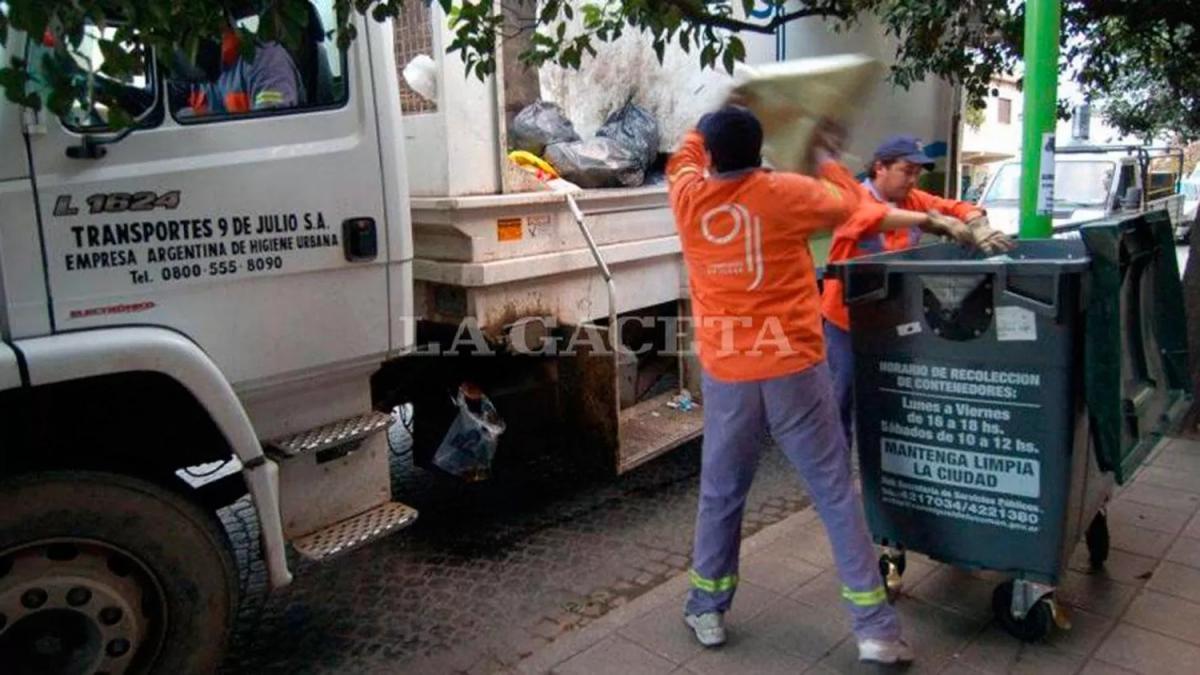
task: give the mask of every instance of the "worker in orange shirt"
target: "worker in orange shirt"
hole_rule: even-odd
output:
[[[804,479],[829,535],[862,660],[887,663],[912,661],[912,650],[902,639],[896,613],[888,603],[861,504],[853,484],[823,343],[818,292],[807,238],[842,223],[855,212],[870,212],[884,230],[924,225],[960,239],[967,236],[965,225],[950,218],[933,222],[926,214],[897,211],[882,203],[866,201],[850,173],[835,160],[843,139],[835,127],[824,125],[813,144],[817,178],[761,169],[762,126],[749,110],[733,105],[704,116],[667,165],[671,201],[688,271],[702,381],[704,425],[700,495],[685,621],[702,645],[715,646],[725,642],[724,616],[736,591],[742,512],[767,430]]]
[[[911,136],[895,136],[885,141],[875,152],[868,171],[869,177],[862,183],[865,205],[835,229],[828,260],[836,262],[870,254],[902,250],[916,245],[925,230],[919,227],[886,230],[881,227],[883,220],[875,206],[888,205],[909,211],[928,213],[935,219],[950,216],[966,223],[970,236],[964,241],[990,255],[1009,250],[1015,245],[1012,240],[989,226],[985,211],[971,203],[946,199],[915,188],[921,172],[934,168],[934,161],[926,155],[919,140]],[[854,372],[848,310],[844,304],[841,281],[827,277],[824,284],[822,303],[825,342],[843,429],[848,445],[852,444],[852,417]]]

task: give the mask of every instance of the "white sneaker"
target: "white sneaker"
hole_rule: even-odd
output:
[[[915,657],[912,648],[902,640],[891,640],[863,639],[858,641],[859,660],[863,662],[871,662],[883,664],[911,663]]]
[[[684,615],[685,623],[693,629],[696,638],[704,647],[714,647],[723,644],[726,640],[723,614],[718,612],[710,612],[698,615]]]

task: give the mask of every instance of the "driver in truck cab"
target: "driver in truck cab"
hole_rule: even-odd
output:
[[[266,110],[295,108],[307,102],[307,95],[298,68],[291,54],[276,41],[262,41],[247,51],[236,28],[231,24],[223,29],[220,44],[210,41],[201,41],[194,63],[176,53],[173,70],[177,76],[168,80],[167,87],[172,112],[181,117],[240,114]],[[93,74],[95,85],[118,101],[127,110],[138,112],[147,111],[154,103],[153,94],[142,87],[131,86],[100,74]],[[79,65],[66,52],[52,51],[49,56],[58,60],[63,70],[83,75]],[[53,49],[58,39],[47,29],[41,41],[44,47]]]
[[[182,116],[203,116],[215,114],[235,114],[296,107],[304,101],[305,95],[298,70],[290,54],[278,43],[269,41],[256,44],[249,59],[243,55],[241,38],[235,29],[228,27],[223,31],[219,52],[219,66],[216,77],[207,82],[192,82],[172,81],[171,86],[172,109]]]

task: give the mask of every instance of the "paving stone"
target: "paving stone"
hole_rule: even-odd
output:
[[[703,649],[696,641],[690,628],[684,624],[682,608],[674,603],[670,603],[652,611],[633,622],[621,628],[617,633],[656,654],[676,663],[684,663]]]
[[[1132,671],[1128,670],[1104,662],[1096,659],[1094,659],[1086,663],[1079,675],[1137,675]]]
[[[1118,549],[1111,549],[1108,558],[1100,570],[1091,571],[1089,554],[1085,545],[1081,543],[1076,549],[1070,561],[1069,568],[1083,574],[1104,577],[1123,583],[1134,585],[1140,585],[1146,582],[1159,562],[1157,559],[1128,552]]]
[[[841,583],[835,570],[827,569],[820,574],[791,593],[788,597],[813,607],[829,610],[834,608],[842,609],[843,603],[841,596]]]
[[[1200,438],[1180,436],[1169,438],[1167,443],[1171,450],[1178,452],[1182,452],[1191,454],[1200,455]]]
[[[831,545],[822,523],[818,520],[810,523],[804,527],[795,539],[789,539],[787,543],[777,543],[776,546],[785,546],[792,556],[796,557],[820,568],[832,567],[834,563]]]
[[[1166,560],[1195,568],[1200,568],[1200,539],[1183,536],[1176,540],[1176,541],[1168,552],[1165,558]]]
[[[1200,604],[1147,589],[1136,598],[1123,617],[1123,621],[1147,629],[1189,642],[1195,645],[1200,645]]]
[[[1200,538],[1200,514],[1193,517],[1193,518],[1183,532],[1183,535],[1194,538]]]
[[[777,649],[799,656],[808,661],[815,662],[850,634],[849,616],[843,612],[822,610],[787,598],[773,604],[749,623],[746,630],[756,636],[760,635]]]
[[[961,570],[947,566],[943,566],[913,588],[909,593],[912,597],[928,603],[956,611],[975,618],[987,618],[991,616],[991,598],[996,583],[983,580]]]
[[[729,675],[742,674],[767,675],[796,675],[805,671],[812,663],[797,655],[778,649],[765,639],[758,637],[739,642],[731,642],[718,649],[706,650],[684,664],[685,671],[690,675]]]
[[[728,626],[734,631],[738,631],[771,605],[782,598],[779,594],[751,582],[741,582],[739,586],[730,609],[726,616]]]
[[[1076,608],[1064,607],[1072,627],[1068,630],[1053,630],[1046,640],[1050,646],[1067,653],[1085,657],[1094,652],[1096,648],[1113,627],[1115,622],[1111,619],[1097,614]]]
[[[672,672],[677,669],[678,664],[661,657],[623,637],[613,636],[557,666],[550,671],[556,675],[654,675]]]
[[[767,589],[786,594],[795,590],[821,573],[822,569],[800,559],[787,557],[773,553],[768,550],[745,559],[738,574],[741,578],[754,583]]]
[[[1058,600],[1072,607],[1084,610],[1108,618],[1116,618],[1126,609],[1137,591],[1135,586],[1120,583],[1102,576],[1082,574],[1069,569],[1064,575],[1055,595]]]
[[[1200,474],[1200,454],[1168,447],[1163,450],[1152,462],[1153,466],[1165,468],[1172,471],[1189,473],[1193,475]]]
[[[1173,489],[1196,494],[1200,494],[1200,482],[1195,481],[1195,474],[1188,472],[1181,472],[1177,470],[1164,467],[1151,465],[1143,468],[1139,473],[1135,483],[1140,483]]]
[[[985,621],[968,617],[957,613],[914,600],[896,603],[905,640],[912,646],[917,657],[916,662],[904,670],[905,673],[938,673],[949,665],[955,654],[960,652],[985,626]],[[820,664],[838,673],[879,673],[880,666],[858,663],[857,642],[851,637],[839,644]]]
[[[1085,661],[1085,655],[1070,653],[1051,643],[1037,644],[1026,644],[1016,639],[998,626],[993,625],[971,640],[970,644],[959,654],[959,660],[983,672],[1001,674],[1014,673],[1042,673],[1046,675],[1071,674],[1077,671]]]
[[[1109,526],[1111,546],[1116,549],[1145,556],[1160,557],[1169,549],[1174,539],[1174,535],[1148,529],[1140,526],[1122,523],[1115,523],[1110,521]]]
[[[1127,624],[1121,623],[1095,654],[1097,659],[1145,675],[1193,675],[1200,671],[1200,648],[1182,641]]]
[[[901,593],[906,595],[909,590],[916,588],[923,581],[943,566],[926,557],[910,553],[906,555],[905,571],[901,579],[902,584]]]
[[[1189,521],[1189,514],[1164,508],[1123,499],[1118,499],[1109,506],[1108,513],[1108,520],[1110,528],[1115,524],[1147,529],[1173,535],[1178,534]]]
[[[984,672],[971,667],[963,663],[957,659],[951,659],[937,675],[983,675]]]
[[[1170,562],[1164,562],[1155,572],[1147,584],[1146,588],[1200,603],[1200,569],[1190,567]]]

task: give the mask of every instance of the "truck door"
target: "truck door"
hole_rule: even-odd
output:
[[[63,120],[42,111],[43,133],[31,137],[31,160],[39,191],[54,331],[64,331],[124,324],[156,324],[180,330],[206,350],[234,383],[248,383],[336,364],[376,360],[388,350],[386,230],[372,87],[365,36],[341,54],[323,26],[333,27],[333,0],[313,0],[308,31],[300,46],[260,45],[251,61],[213,43],[203,47],[182,78],[167,82],[147,60],[147,74],[121,84],[123,94],[144,107],[140,122],[129,136],[90,152],[81,144],[87,133],[108,132],[109,116],[103,108],[85,112],[80,105]],[[84,58],[103,59],[94,28],[80,50]],[[237,18],[248,26],[258,19],[252,15]]]

